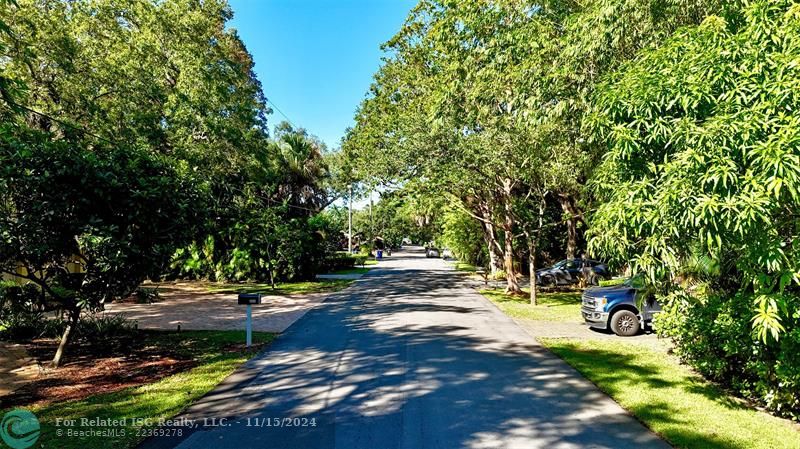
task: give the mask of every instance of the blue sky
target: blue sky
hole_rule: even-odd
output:
[[[379,47],[399,30],[415,0],[229,0],[234,12],[234,18],[229,26],[236,29],[254,58],[256,74],[262,83],[265,94],[295,125],[303,127],[326,142],[331,149],[337,147],[346,128],[352,125],[355,110],[369,88],[373,75],[379,66],[382,53]],[[284,119],[279,112],[275,110],[271,116],[271,127]]]

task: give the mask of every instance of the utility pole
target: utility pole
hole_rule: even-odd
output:
[[[375,237],[374,229],[373,212],[373,192],[374,191],[370,190],[370,205],[369,209],[370,221],[370,230],[371,236],[370,236],[372,240],[371,244],[374,243]]]
[[[352,199],[353,191],[351,183],[349,188],[348,207],[348,253],[351,254],[353,249],[352,242]]]

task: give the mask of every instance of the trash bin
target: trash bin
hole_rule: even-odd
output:
[[[377,259],[380,260],[382,259],[383,252],[384,251],[379,249],[378,251],[377,249]]]

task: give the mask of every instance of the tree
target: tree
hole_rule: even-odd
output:
[[[58,366],[82,311],[102,309],[103,304],[128,295],[148,276],[158,276],[177,247],[186,243],[195,229],[197,210],[202,210],[205,196],[190,172],[177,171],[164,159],[137,148],[109,146],[93,142],[89,151],[85,141],[69,139],[52,140],[52,136],[6,124],[0,130],[0,273],[22,278],[36,285],[43,292],[39,300],[45,310],[66,310],[68,323],[52,363]]]
[[[800,11],[794,2],[774,0],[749,3],[740,19],[729,21],[717,16],[708,17],[701,26],[683,30],[659,48],[632,62],[599,90],[592,122],[597,141],[608,142],[608,152],[593,181],[598,195],[604,201],[592,220],[592,247],[621,263],[629,262],[634,270],[646,272],[653,283],[669,287],[699,242],[710,257],[719,262],[734,261],[727,271],[728,281],[717,286],[725,291],[755,294],[754,327],[763,340],[770,335],[777,339],[783,328],[781,317],[788,318],[783,295],[796,290],[800,279],[796,217],[800,211],[797,192],[800,185],[800,154],[798,150],[798,70],[797,66]]]
[[[287,122],[276,126],[275,138],[264,142],[264,147],[254,151],[246,166],[241,167],[240,189],[232,199],[234,207],[230,208],[230,222],[223,227],[208,226],[192,245],[177,252],[172,264],[175,275],[216,280],[240,280],[249,279],[270,281],[313,278],[326,254],[314,226],[311,219],[322,211],[332,200],[328,190],[328,168],[323,144],[304,130],[294,130]]]
[[[452,250],[454,256],[463,261],[479,266],[488,266],[492,263],[487,252],[487,247],[483,241],[483,229],[481,229],[481,223],[462,210],[458,204],[447,208],[443,215],[441,241],[444,246]]]
[[[237,205],[246,180],[241,176],[241,168],[253,164],[253,153],[264,147],[268,135],[265,116],[268,111],[259,83],[252,71],[253,62],[236,33],[225,28],[232,13],[224,0],[196,2],[184,0],[156,1],[152,0],[42,1],[21,0],[3,5],[2,16],[8,18],[9,35],[0,36],[6,48],[3,72],[27,86],[13,101],[26,108],[15,117],[28,126],[49,133],[57,139],[80,130],[104,139],[149,149],[153,153],[168,156],[198,173],[215,199],[209,205],[208,233],[218,235],[220,252],[228,249],[221,236],[241,218]]]
[[[539,26],[538,17],[532,18],[520,2],[461,4],[423,1],[413,12],[403,29],[387,45],[397,55],[378,72],[372,96],[365,101],[359,113],[356,127],[345,143],[345,151],[350,151],[366,165],[382,167],[379,171],[399,179],[423,178],[430,189],[454,195],[475,218],[482,221],[488,248],[492,255],[502,252],[507,280],[507,290],[512,293],[521,292],[514,261],[514,238],[517,222],[513,208],[514,196],[519,187],[518,180],[535,162],[526,153],[530,139],[530,128],[516,108],[517,93],[513,88],[513,81],[525,75],[516,72],[514,63],[518,55],[527,55],[526,51],[503,50],[511,43],[523,45]],[[525,29],[527,33],[510,33],[506,30],[515,26]],[[495,229],[502,231],[502,247],[498,242]]]
[[[94,310],[123,295],[146,276],[158,278],[165,268],[165,253],[173,253],[174,272],[216,278],[311,278],[324,255],[322,231],[312,219],[330,201],[326,155],[319,141],[305,132],[281,125],[270,141],[266,120],[268,109],[247,50],[235,32],[225,25],[233,14],[224,0],[197,1],[117,0],[22,0],[0,3],[0,111],[3,121],[3,163],[18,166],[1,168],[0,196],[5,203],[0,263],[5,271],[20,272],[45,290],[40,301],[70,314],[71,330],[82,309]],[[63,271],[65,263],[82,266],[81,284]],[[24,204],[24,196],[48,200],[38,205]],[[84,198],[92,199],[101,210],[88,210]],[[23,168],[42,175],[36,183]],[[62,350],[69,340],[69,331],[62,340]],[[39,233],[48,236],[37,241],[32,236]]]

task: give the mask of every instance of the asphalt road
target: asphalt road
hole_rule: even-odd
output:
[[[421,250],[398,252],[351,287],[335,295],[303,317],[265,351],[178,418],[198,420],[188,427],[173,427],[183,435],[150,439],[141,446],[147,448],[391,449],[518,448],[666,448],[670,447],[575,371],[535,342],[527,333],[459,279],[457,275],[440,259],[425,259]]]

